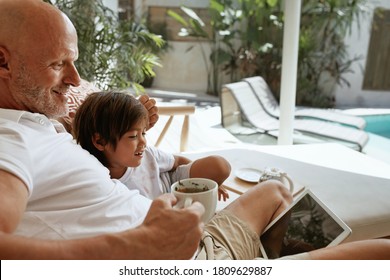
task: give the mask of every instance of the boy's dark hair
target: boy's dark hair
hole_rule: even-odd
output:
[[[115,148],[120,138],[127,132],[138,122],[142,120],[148,121],[148,112],[141,102],[128,92],[108,91],[103,91],[101,92],[95,92],[89,95],[77,110],[73,123],[73,135],[77,143],[97,158],[105,165],[107,163],[104,154],[95,147],[92,140],[95,134],[99,134],[103,144],[111,144]]]

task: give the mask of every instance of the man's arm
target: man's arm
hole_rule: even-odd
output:
[[[0,212],[0,232],[11,233],[15,230],[18,225],[27,205],[28,193],[27,187],[19,178],[4,170],[0,170]]]
[[[26,206],[28,194],[27,188],[20,179],[9,173],[0,170],[0,259],[123,259],[189,259],[195,251],[198,245],[202,231],[202,225],[199,220],[205,209],[199,203],[185,209],[176,209],[172,207],[176,200],[173,195],[167,194],[153,201],[152,205],[142,225],[134,229],[118,233],[101,235],[97,237],[73,240],[42,240],[17,236],[12,234],[20,221]]]

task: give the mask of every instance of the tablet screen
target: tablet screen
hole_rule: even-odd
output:
[[[339,243],[349,235],[351,231],[344,223],[310,192],[306,191],[301,197],[296,200],[286,212],[274,220],[260,237],[261,245],[261,250],[264,258],[273,259],[294,254],[305,252]]]

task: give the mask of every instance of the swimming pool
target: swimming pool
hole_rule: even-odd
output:
[[[360,116],[365,119],[367,124],[366,123],[365,131],[373,133],[390,139],[390,114],[386,114],[382,115],[370,115]]]

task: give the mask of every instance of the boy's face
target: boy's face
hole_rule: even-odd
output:
[[[116,149],[109,143],[105,148],[104,153],[108,162],[108,168],[119,168],[136,167],[140,165],[146,145],[146,140],[145,136],[147,128],[147,124],[146,120],[142,120],[137,123],[128,131],[121,137],[117,143]]]

